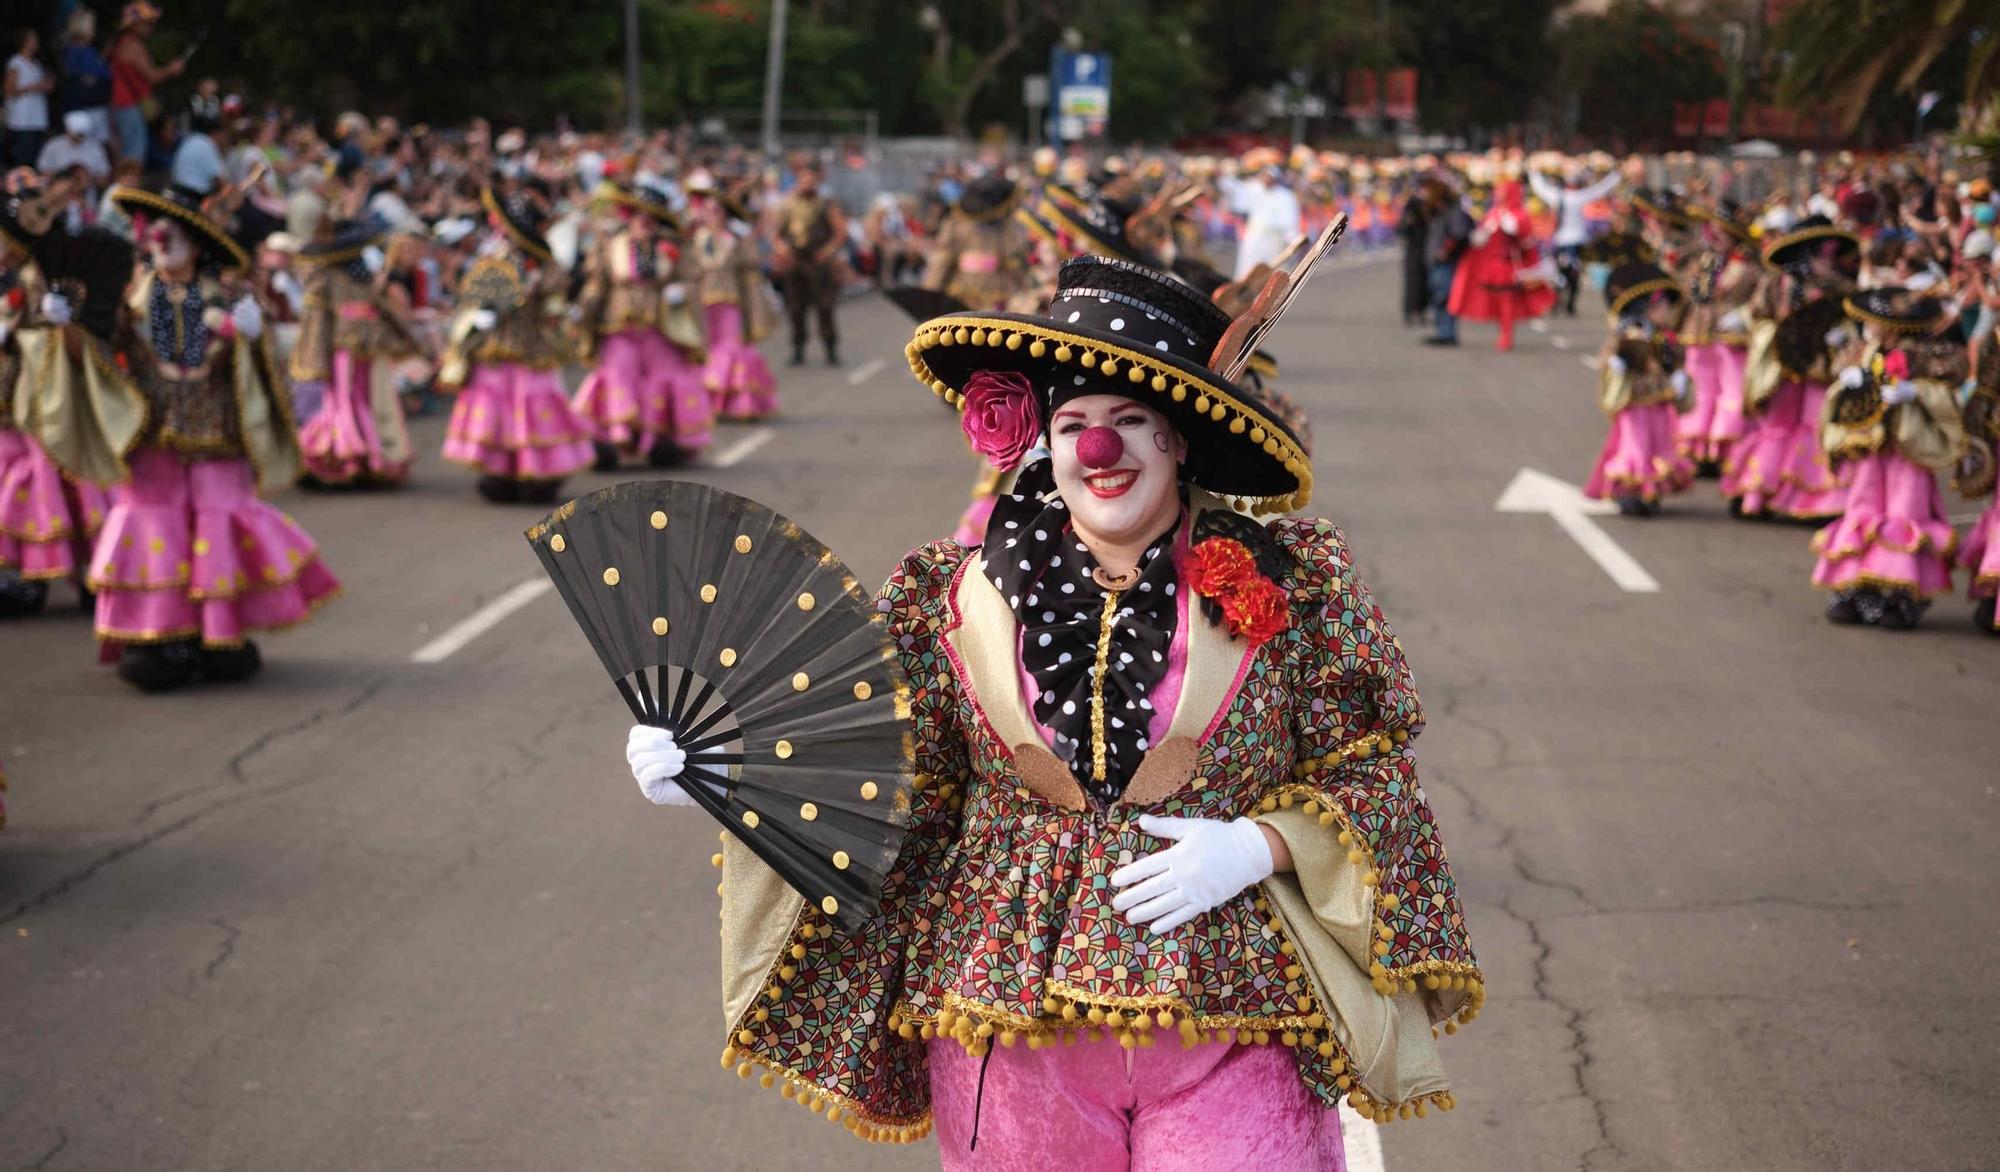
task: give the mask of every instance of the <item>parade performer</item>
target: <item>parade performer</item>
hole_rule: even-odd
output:
[[[290,375],[295,383],[322,383],[326,387],[320,410],[299,427],[304,484],[322,486],[395,487],[406,482],[414,457],[393,368],[423,353],[405,289],[386,280],[379,246],[384,232],[370,223],[338,223],[326,239],[301,247],[297,258],[305,271],[305,296],[300,332],[290,357]]]
[[[43,315],[41,301],[46,289],[33,263],[33,249],[44,241],[62,200],[46,200],[41,192],[31,189],[0,196],[0,618],[37,612],[45,605],[50,581],[74,580],[85,607],[92,601],[84,581],[94,539],[105,518],[108,502],[103,488],[65,475],[33,437],[14,426],[14,404],[23,371],[23,333],[31,330],[46,352],[48,333],[55,328]],[[122,251],[129,267],[130,247]]]
[[[690,181],[687,191],[695,223],[689,240],[690,258],[703,318],[708,354],[703,380],[711,396],[716,416],[741,422],[768,419],[778,412],[776,380],[755,344],[772,333],[776,324],[759,265],[755,240],[736,231],[732,225],[749,222],[749,213],[704,175]]]
[[[479,473],[477,491],[493,503],[553,501],[563,480],[593,461],[590,425],[573,409],[561,380],[561,369],[569,354],[556,317],[565,278],[529,212],[502,203],[489,189],[487,202],[496,226],[483,254],[460,281],[455,312],[437,382],[441,389],[457,392],[442,455]]]
[[[1937,481],[1937,472],[1957,465],[1966,448],[1956,391],[1969,373],[1964,345],[1934,337],[1947,318],[1940,302],[1896,287],[1859,292],[1843,300],[1845,313],[1859,324],[1859,335],[1840,357],[1845,360],[1825,403],[1820,435],[1829,458],[1854,466],[1842,516],[1817,533],[1811,546],[1819,556],[1812,577],[1814,585],[1831,592],[1826,611],[1829,620],[1904,629],[1915,626],[1935,596],[1949,591],[1957,537]]]
[[[1251,520],[1217,499],[1236,498],[1266,518],[1306,504],[1312,473],[1291,435],[1252,393],[1223,376],[1243,341],[1226,315],[1181,284],[1134,265],[1089,256],[1068,262],[1046,315],[965,312],[921,324],[907,353],[918,382],[963,409],[962,427],[983,455],[1007,464],[1045,438],[1051,454],[1028,465],[979,549],[938,541],[908,555],[877,601],[907,674],[918,780],[904,842],[876,913],[858,931],[838,928],[724,833],[724,992],[732,1039],[722,1061],[880,1141],[917,1138],[936,1124],[945,1168],[1337,1169],[1344,1165],[1336,1105],[1342,1097],[1379,1122],[1453,1105],[1433,1037],[1475,1016],[1485,994],[1451,873],[1411,754],[1424,714],[1401,650],[1328,520]],[[635,777],[655,802],[692,802],[673,782],[687,761],[666,730],[640,725],[627,741]]]
[[[1455,274],[1448,307],[1451,316],[1498,323],[1497,351],[1511,351],[1516,322],[1546,315],[1557,302],[1552,263],[1545,263],[1533,238],[1519,180],[1503,180],[1496,189],[1494,202],[1477,225]]]
[[[88,574],[96,598],[96,632],[123,679],[146,691],[168,690],[198,679],[245,680],[261,667],[260,653],[247,633],[300,624],[339,590],[310,536],[286,515],[258,497],[259,486],[290,483],[298,469],[297,440],[282,379],[255,299],[241,291],[250,262],[247,251],[182,188],[160,194],[123,186],[108,197],[140,227],[149,263],[137,276],[114,327],[101,331],[72,324],[47,341],[67,352],[49,363],[17,416],[68,474],[117,486]],[[44,300],[52,321],[68,319],[72,305],[59,291]]]
[[[1747,250],[1750,234],[1731,208],[1713,209],[1698,205],[1689,210],[1701,227],[1702,250],[1683,268],[1682,282],[1688,294],[1687,312],[1679,332],[1685,354],[1685,368],[1692,383],[1692,405],[1679,424],[1679,446],[1703,476],[1718,476],[1744,430],[1743,386],[1750,321],[1748,307],[1766,270]]]
[[[1034,279],[1029,266],[1030,246],[1026,231],[1013,215],[1021,196],[1014,182],[993,174],[974,181],[966,189],[937,235],[923,282],[926,287],[941,290],[964,305],[979,309],[1005,309]]]
[[[1843,512],[1847,468],[1834,469],[1822,447],[1820,424],[1833,352],[1852,339],[1851,321],[1842,310],[1843,299],[1855,290],[1854,277],[1860,258],[1859,240],[1821,216],[1809,216],[1765,245],[1765,264],[1783,273],[1782,280],[1765,280],[1763,293],[1751,302],[1752,326],[1744,379],[1744,406],[1754,421],[1726,463],[1721,490],[1737,515],[1823,522]]]
[[[1968,500],[1991,498],[1962,543],[1960,563],[1970,577],[1968,595],[1974,602],[1973,623],[1982,630],[2000,637],[2000,614],[1996,614],[1996,599],[2000,597],[2000,492],[1996,492],[1996,466],[2000,464],[2000,351],[1990,333],[1981,353],[1978,379],[1963,407],[1963,427],[1966,437],[1966,453],[1954,478],[1956,488]]]
[[[814,317],[829,365],[839,365],[838,338],[835,311],[839,295],[837,256],[846,243],[846,218],[839,206],[821,193],[818,166],[809,163],[798,170],[794,188],[778,208],[773,260],[781,282],[792,338],[791,366],[804,365],[808,338],[808,316]]]
[[[623,458],[640,454],[654,467],[666,468],[693,460],[713,439],[715,404],[703,378],[706,353],[700,305],[692,298],[693,267],[676,241],[680,224],[661,194],[648,186],[627,189],[608,184],[600,186],[595,199],[615,209],[621,228],[600,238],[583,262],[583,286],[577,309],[579,331],[599,362],[575,393],[574,408],[593,427],[599,470],[614,469]]]
[[[1686,308],[1686,293],[1663,269],[1643,262],[1624,265],[1607,279],[1612,331],[1600,355],[1599,405],[1610,417],[1610,430],[1584,492],[1589,498],[1615,500],[1622,514],[1647,517],[1658,512],[1662,496],[1686,490],[1694,478],[1694,466],[1677,446],[1678,403],[1687,398],[1690,378],[1683,366],[1683,353],[1672,332]]]

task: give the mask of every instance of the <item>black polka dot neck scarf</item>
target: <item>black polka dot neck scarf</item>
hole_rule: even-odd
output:
[[[1070,527],[1067,508],[1055,494],[1045,459],[1023,471],[1015,495],[1000,498],[988,529],[984,553],[987,573],[1017,616],[1022,634],[1021,661],[1036,690],[1031,706],[1038,721],[1054,732],[1054,750],[1092,800],[1105,806],[1118,800],[1148,748],[1153,693],[1165,674],[1178,616],[1178,573],[1173,553],[1178,526],[1159,538],[1140,556],[1137,579],[1122,590],[1108,591],[1095,580],[1096,560]]]

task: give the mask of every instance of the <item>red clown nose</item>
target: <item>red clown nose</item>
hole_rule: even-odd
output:
[[[1121,438],[1113,428],[1098,425],[1085,430],[1078,439],[1076,450],[1078,458],[1086,468],[1099,469],[1114,466],[1123,456],[1123,444]]]

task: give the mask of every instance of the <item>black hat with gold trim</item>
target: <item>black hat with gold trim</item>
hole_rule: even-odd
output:
[[[600,205],[610,205],[645,214],[674,232],[682,228],[680,217],[673,210],[666,196],[655,188],[643,185],[625,187],[607,180],[599,184],[592,195],[592,203]]]
[[[1002,219],[1011,214],[1021,199],[1021,190],[1016,183],[1000,175],[986,175],[967,185],[956,205],[956,212],[974,222],[984,223]]]
[[[1736,201],[1726,199],[1716,206],[1689,202],[1686,208],[1687,213],[1694,221],[1715,226],[1735,241],[1741,243],[1752,239],[1750,225]]]
[[[22,252],[32,254],[38,242],[52,226],[60,204],[58,200],[45,199],[39,186],[0,194],[0,239],[12,244]]]
[[[247,250],[233,238],[226,228],[207,215],[202,206],[202,197],[189,189],[174,185],[158,193],[123,185],[114,188],[107,194],[116,207],[135,217],[165,217],[173,220],[187,232],[198,248],[205,264],[221,269],[247,269],[251,267],[251,259]]]
[[[1655,189],[1641,188],[1634,191],[1630,198],[1632,205],[1644,214],[1653,217],[1674,228],[1686,228],[1692,226],[1694,222],[1691,206],[1680,194],[1670,189]]]
[[[1792,229],[1767,241],[1764,248],[1764,259],[1769,265],[1780,268],[1804,262],[1817,249],[1830,248],[1837,254],[1859,259],[1860,241],[1856,233],[1836,227],[1825,215],[1815,214],[1798,221]]]
[[[1944,305],[1936,299],[1897,286],[1864,291],[1845,298],[1842,310],[1852,319],[1897,333],[1912,334],[1929,334],[1945,323],[1946,312]]]
[[[541,232],[542,214],[530,201],[520,198],[503,199],[491,185],[482,188],[481,202],[511,243],[522,252],[544,263],[554,263],[554,254]]]
[[[982,371],[1015,371],[1030,380],[1043,426],[1061,404],[1080,395],[1105,393],[1125,396],[1164,414],[1190,443],[1185,475],[1195,486],[1238,501],[1259,514],[1301,508],[1309,498],[1313,479],[1307,454],[1291,429],[1261,397],[1211,367],[1232,320],[1206,297],[1161,272],[1113,258],[1082,255],[1063,264],[1057,292],[1044,314],[967,311],[922,322],[905,353],[918,380],[958,407],[968,381]]]
[[[1626,314],[1638,310],[1643,302],[1657,295],[1680,301],[1685,301],[1685,291],[1672,277],[1657,265],[1647,262],[1629,262],[1614,270],[1606,280],[1605,291],[1610,317],[1614,323]]]
[[[331,236],[326,239],[307,244],[299,249],[298,256],[302,264],[321,266],[338,266],[350,263],[361,258],[367,248],[379,243],[386,236],[386,229],[377,221],[346,220],[334,223]]]
[[[1076,252],[1123,260],[1154,269],[1167,267],[1157,256],[1133,243],[1126,234],[1123,222],[1100,203],[1059,184],[1048,184],[1034,213],[1061,237],[1061,244]]]

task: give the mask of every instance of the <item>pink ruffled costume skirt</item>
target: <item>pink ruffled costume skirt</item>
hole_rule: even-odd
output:
[[[109,504],[104,489],[67,478],[32,438],[11,428],[0,427],[0,566],[25,580],[42,581],[79,576],[89,563],[92,542],[104,522]]]
[[[927,1048],[935,1127],[944,1172],[1207,1172],[1224,1169],[1255,1169],[1259,1172],[1345,1172],[1340,1116],[1313,1097],[1301,1080],[1289,1048],[1212,1042],[1186,1048],[1174,1042],[1133,1050],[1102,1042],[1033,1051],[1024,1046],[992,1048],[984,1059],[969,1056],[958,1042],[940,1038]],[[976,1121],[978,1147],[971,1148]]]
[[[574,411],[555,370],[540,370],[514,363],[480,363],[458,394],[442,451],[446,459],[469,466],[485,474],[520,480],[547,481],[563,479],[591,463],[593,456],[588,424]]]
[[[602,339],[598,365],[578,389],[574,401],[575,410],[590,426],[593,438],[628,449],[645,449],[658,439],[666,439],[685,452],[703,449],[713,438],[714,405],[700,369],[691,364],[683,352],[656,330],[634,328],[613,334]]]
[[[332,358],[332,376],[318,411],[299,429],[299,440],[303,469],[317,480],[329,484],[346,484],[361,480],[394,485],[408,480],[411,460],[392,461],[386,454],[374,414],[371,393],[371,360],[341,349]]]
[[[1994,500],[1975,522],[1968,533],[1961,549],[1960,564],[1971,576],[1968,594],[1971,599],[2000,598],[2000,495]],[[1996,629],[2000,629],[2000,618],[1996,618]]]
[[[1811,579],[1816,587],[1834,591],[1868,589],[1905,591],[1922,601],[1951,590],[1951,563],[1958,542],[1934,473],[1885,448],[1856,461],[1844,514],[1815,534],[1811,547],[1819,556]]]
[[[1694,466],[1679,450],[1677,439],[1677,412],[1671,403],[1659,402],[1626,408],[1612,416],[1608,435],[1584,491],[1592,499],[1636,498],[1656,502],[1661,496],[1686,490],[1694,478]]]
[[[1724,496],[1742,499],[1742,513],[1747,516],[1770,514],[1803,519],[1831,517],[1843,513],[1850,467],[1835,472],[1822,451],[1819,434],[1820,417],[1826,392],[1824,384],[1786,380],[1773,393],[1760,417],[1738,445],[1721,485]]]
[[[743,337],[741,308],[735,304],[722,302],[707,305],[704,310],[709,356],[704,372],[704,381],[712,394],[716,415],[728,420],[754,420],[770,417],[777,412],[778,404],[775,380],[762,355]]]
[[[1685,365],[1693,385],[1694,406],[1679,419],[1679,437],[1682,453],[1699,464],[1725,462],[1744,433],[1743,390],[1747,354],[1744,349],[1717,342],[1687,347]]]
[[[89,583],[96,592],[97,637],[110,643],[155,643],[198,637],[205,647],[240,647],[249,631],[284,628],[301,622],[339,591],[339,582],[321,562],[313,539],[281,511],[258,497],[250,462],[240,458],[187,460],[169,449],[140,448],[129,457],[131,481],[118,486],[90,567]]]

